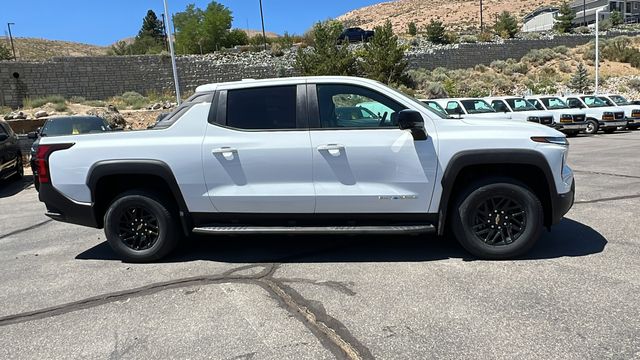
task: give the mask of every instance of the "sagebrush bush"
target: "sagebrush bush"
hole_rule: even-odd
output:
[[[51,103],[55,105],[58,104],[65,104],[65,100],[63,96],[59,95],[49,95],[49,96],[37,98],[26,98],[23,102],[25,108],[36,108],[41,107],[47,104],[47,103]]]
[[[632,78],[627,83],[630,88],[636,90],[636,91],[640,91],[640,78]]]
[[[463,35],[459,37],[459,42],[462,43],[477,43],[478,41],[478,37],[474,35]]]
[[[103,101],[99,100],[88,100],[84,102],[83,103],[83,104],[88,106],[95,107],[105,107],[106,105],[107,104]]]
[[[69,102],[73,103],[80,104],[84,103],[86,100],[84,97],[80,96],[73,96],[69,98]]]

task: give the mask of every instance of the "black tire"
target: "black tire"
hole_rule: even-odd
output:
[[[603,130],[604,133],[607,134],[611,134],[615,132],[616,130],[616,128],[611,128]]]
[[[587,134],[592,135],[597,133],[599,128],[599,124],[596,120],[590,119],[588,120],[587,121],[587,128],[583,131]]]
[[[128,262],[153,262],[161,259],[171,252],[176,246],[180,237],[180,227],[176,220],[177,216],[172,216],[172,208],[169,201],[155,194],[140,190],[123,193],[114,200],[108,209],[104,217],[104,223],[105,233],[108,243],[122,260]]]
[[[14,180],[21,180],[24,176],[24,168],[23,163],[22,156],[19,152],[16,157],[15,173],[13,177]]]
[[[572,132],[567,132],[567,137],[576,137],[578,135],[579,131],[570,131]]]
[[[452,210],[450,225],[455,236],[461,245],[469,252],[478,258],[495,260],[510,259],[523,255],[533,247],[541,235],[543,228],[543,209],[540,201],[535,194],[524,185],[516,181],[509,179],[492,177],[485,179],[470,186],[461,194]]]

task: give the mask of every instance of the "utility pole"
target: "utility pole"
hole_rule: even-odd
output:
[[[170,28],[169,13],[168,9],[167,0],[164,0],[165,20],[165,26],[168,37],[170,51],[172,62],[172,67],[173,73],[176,92],[176,96],[178,107],[181,103],[181,97],[179,83],[178,74],[177,70],[176,59],[173,42]]]
[[[587,27],[586,14],[586,0],[583,0],[583,26]]]
[[[11,26],[16,24],[14,23],[7,23],[9,35],[13,54],[14,61],[16,61],[17,60],[14,43],[11,30]]]
[[[600,12],[604,9],[600,9],[595,12],[596,19],[595,26],[596,33],[595,46],[595,95],[599,94],[598,93],[599,87],[599,20]]]
[[[262,4],[262,0],[259,0],[260,8],[261,19],[262,25],[262,29],[264,45],[264,50],[267,50],[267,42],[265,29],[264,20],[263,9]]]
[[[481,33],[484,32],[483,12],[483,0],[480,0],[480,31]]]

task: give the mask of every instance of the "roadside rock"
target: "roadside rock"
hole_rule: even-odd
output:
[[[90,109],[87,113],[88,115],[97,116],[102,118],[106,120],[111,126],[121,127],[125,128],[127,125],[127,123],[123,116],[119,113],[116,107],[112,105],[109,105],[106,110],[98,108]]]
[[[162,109],[163,105],[164,104],[159,103],[156,103],[151,106],[151,110],[157,110]]]
[[[20,111],[13,115],[13,119],[16,120],[22,120],[27,119],[27,115],[24,112]]]
[[[49,115],[46,111],[42,110],[41,110],[34,113],[34,117],[37,119],[49,116]]]

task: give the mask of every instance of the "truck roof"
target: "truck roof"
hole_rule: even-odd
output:
[[[253,86],[260,85],[268,86],[273,85],[280,85],[297,84],[311,82],[329,82],[334,81],[338,82],[380,84],[378,81],[359,77],[341,76],[310,76],[306,77],[290,77],[278,78],[256,79],[249,79],[227,82],[205,84],[197,87],[195,92],[202,92],[215,91],[220,86],[237,85],[244,84]]]

